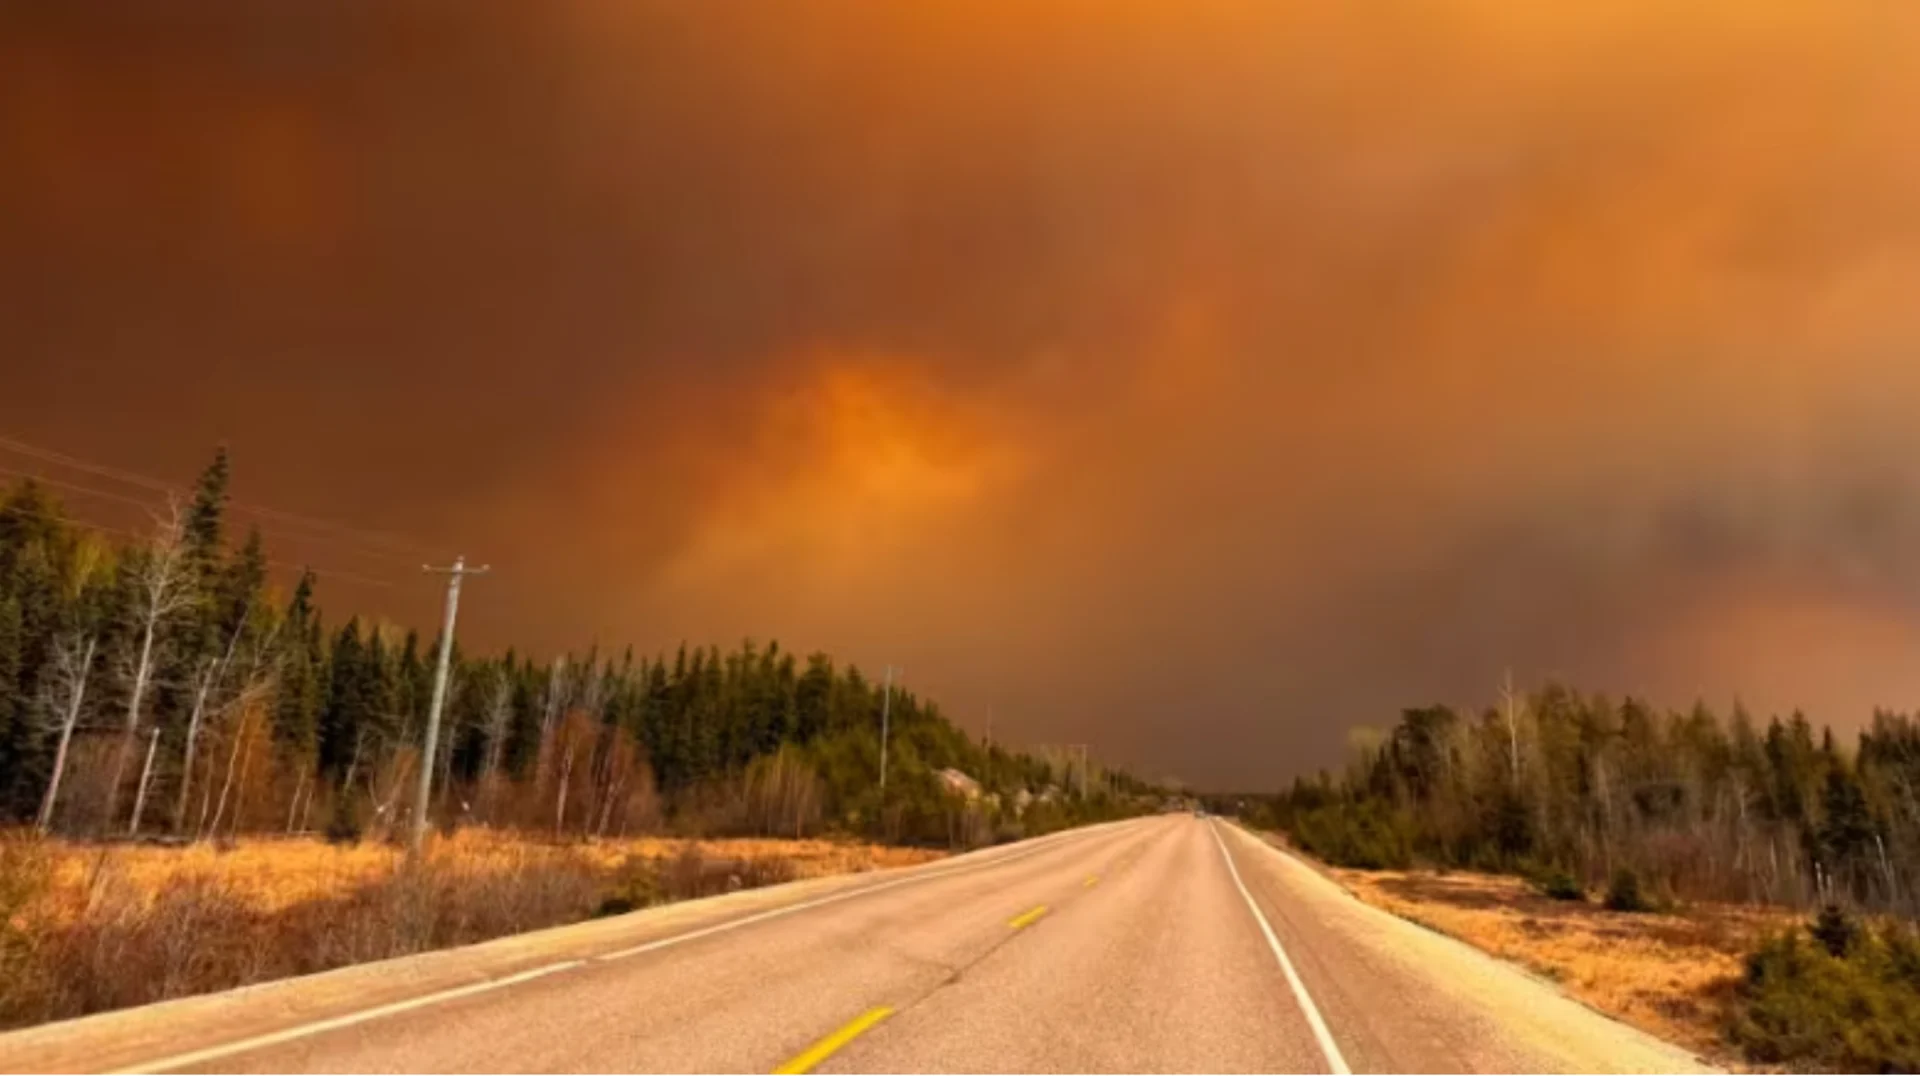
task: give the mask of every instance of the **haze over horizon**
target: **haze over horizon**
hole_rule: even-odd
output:
[[[967,726],[1031,744],[1083,742],[1147,775],[1256,789],[1341,758],[1350,727],[1389,724],[1403,705],[1487,702],[1502,671],[1683,706],[1697,698],[1857,726],[1874,707],[1920,703],[1920,146],[1920,9],[1897,5],[1417,4],[1393,12],[1256,2],[837,2],[779,8],[639,2],[446,7],[409,2],[288,10],[233,3],[19,7],[0,15],[1,435],[184,482],[222,441],[235,453],[237,498],[409,535],[495,565],[461,610],[467,647],[545,649],[769,639],[877,668],[890,661]],[[267,536],[275,557],[393,581],[392,589],[326,583],[328,615],[384,614],[431,631],[440,595],[410,562]],[[70,495],[76,516],[124,522],[129,507]]]

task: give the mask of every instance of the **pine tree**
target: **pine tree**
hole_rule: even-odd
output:
[[[203,580],[212,580],[220,559],[223,546],[223,520],[228,501],[228,488],[231,475],[229,455],[225,446],[219,446],[213,459],[199,477],[185,524],[185,533],[190,562],[195,566]]]
[[[370,701],[365,677],[363,648],[358,617],[350,620],[335,636],[329,654],[329,688],[320,724],[320,762],[324,773],[335,779],[343,777],[361,741]]]

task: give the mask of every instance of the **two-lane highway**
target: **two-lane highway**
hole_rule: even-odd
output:
[[[450,990],[301,1019],[298,983],[259,996],[237,991],[229,1003],[262,1033],[226,1035],[182,1024],[184,1041],[152,1032],[131,1068],[191,1071],[1040,1071],[1673,1071],[1699,1067],[1691,1056],[1596,1015],[1542,983],[1423,930],[1360,905],[1316,873],[1226,822],[1169,815],[1072,832],[907,872],[888,872],[824,892],[802,886],[732,915],[634,942],[575,943],[555,960]],[[106,1051],[139,1014],[113,1014],[91,1028],[103,1057],[126,1058]],[[246,1009],[270,1004],[286,1015],[279,1026]],[[84,1051],[50,1056],[89,1067]],[[40,1031],[43,1052],[60,1031]],[[203,998],[194,1013],[219,1012]]]

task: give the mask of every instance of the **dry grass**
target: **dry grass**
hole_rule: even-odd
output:
[[[1694,904],[1669,914],[1627,914],[1608,912],[1595,903],[1554,901],[1538,894],[1520,879],[1460,872],[1374,871],[1328,868],[1326,872],[1367,903],[1432,928],[1556,981],[1571,995],[1593,1007],[1659,1037],[1721,1061],[1732,1063],[1723,1035],[1733,991],[1741,976],[1744,958],[1768,931],[1777,932],[1800,918],[1787,911],[1716,904]]]
[[[468,831],[433,841],[419,870],[404,870],[401,850],[378,843],[339,847],[308,839],[246,841],[229,847],[91,846],[0,835],[0,1027],[26,1025],[474,942],[660,903],[809,877],[911,864],[939,857],[933,852],[826,841],[644,839],[558,844],[487,831]]]
[[[403,852],[395,846],[375,843],[335,845],[311,838],[266,839],[221,846],[90,845],[56,841],[41,842],[53,869],[47,907],[74,917],[111,892],[116,900],[150,903],[156,895],[177,886],[214,884],[253,911],[274,912],[390,878],[401,864]],[[691,852],[708,861],[744,863],[779,860],[793,878],[808,878],[915,864],[941,858],[941,853],[921,849],[819,840],[638,838],[562,844],[531,840],[506,832],[467,829],[451,837],[434,837],[429,858],[459,863],[469,873],[513,872],[558,854],[577,857],[593,867],[615,871],[632,861],[669,862]]]

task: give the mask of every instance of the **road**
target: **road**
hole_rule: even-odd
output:
[[[588,925],[476,948],[475,955],[435,954],[207,999],[195,999],[0,1037],[0,1065],[8,1067],[267,1072],[442,1071],[1001,1072],[1678,1071],[1699,1069],[1698,1059],[1593,1013],[1543,982],[1356,901],[1313,870],[1227,822],[1179,815],[1087,828],[905,871],[779,888]],[[456,968],[460,986],[436,988]]]

